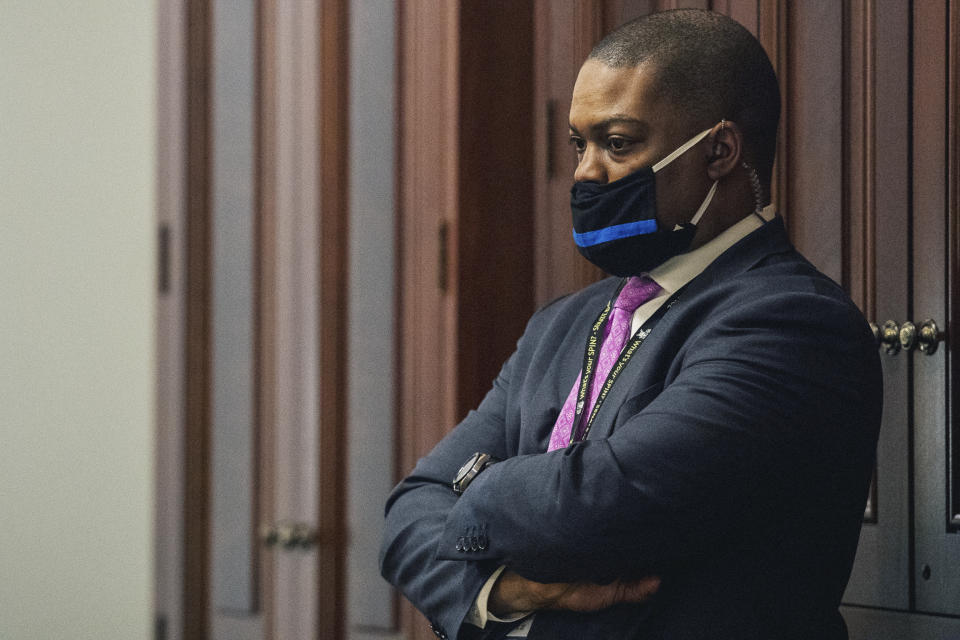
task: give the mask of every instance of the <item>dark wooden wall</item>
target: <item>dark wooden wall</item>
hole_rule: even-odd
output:
[[[398,470],[402,475],[481,399],[518,338],[533,308],[533,121],[531,95],[533,80],[533,3],[526,2],[489,3],[478,1],[417,0],[400,4],[398,32],[398,305]],[[433,637],[420,616],[409,607],[402,607],[401,624],[409,638]]]

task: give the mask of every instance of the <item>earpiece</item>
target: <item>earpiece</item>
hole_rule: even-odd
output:
[[[759,216],[763,209],[763,192],[757,171],[745,162],[742,162],[742,167],[747,171],[754,197],[755,203],[755,209],[754,213]]]

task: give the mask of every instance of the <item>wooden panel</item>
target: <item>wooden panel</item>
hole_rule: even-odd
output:
[[[658,9],[658,4],[657,0],[605,0],[603,10],[603,33],[604,35],[623,24],[637,17],[649,14]]]
[[[343,637],[345,626],[345,518],[344,489],[345,476],[343,447],[347,439],[345,424],[346,396],[343,392],[346,384],[346,366],[342,349],[346,341],[347,225],[348,149],[348,0],[321,0],[316,17],[316,30],[310,33],[319,33],[319,98],[315,115],[318,128],[319,240],[320,244],[318,354],[319,371],[318,480],[318,535],[316,608],[318,625],[315,637],[319,640],[337,640]]]
[[[710,0],[658,0],[658,5],[657,10],[663,10],[685,8],[696,8],[705,9],[709,8],[711,3]]]
[[[754,35],[758,35],[759,17],[760,8],[758,0],[713,0],[709,8],[716,12],[721,13],[730,17],[737,21],[751,31]]]
[[[789,57],[791,28],[789,22],[789,6],[785,0],[759,0],[756,36],[764,47],[777,75],[781,94],[781,111],[777,145],[777,152],[771,180],[771,202],[776,205],[776,210],[790,223],[790,207],[785,195],[788,186],[790,141],[787,123],[792,120],[790,73]]]
[[[210,206],[210,90],[211,30],[210,9],[207,2],[195,2],[187,5],[187,84],[190,89],[187,96],[187,204],[186,307],[185,436],[184,493],[183,637],[187,640],[206,640],[208,620],[209,494],[210,330],[210,264]]]
[[[272,290],[272,305],[263,325],[273,330],[269,340],[274,352],[268,356],[275,363],[272,402],[275,412],[269,419],[272,435],[269,481],[273,488],[272,512],[264,513],[264,525],[275,525],[282,520],[323,526],[318,511],[318,447],[320,367],[318,363],[320,268],[317,102],[319,85],[316,14],[294,0],[274,0],[263,25],[275,50],[270,58],[274,65],[267,71],[272,95],[265,97],[274,109],[268,116],[270,148],[261,151],[271,155],[272,172],[264,176],[273,199],[270,205],[273,238],[271,280],[262,282],[262,288]],[[317,628],[317,551],[293,553],[275,546],[268,553],[273,575],[267,638],[312,637],[306,630]]]
[[[512,353],[533,308],[533,152],[531,133],[534,127],[529,87],[533,84],[533,1],[505,3],[493,12],[484,1],[463,2],[460,15],[459,186],[457,218],[457,270],[455,286],[457,302],[457,419],[479,404],[506,358]]]
[[[514,347],[532,310],[533,268],[532,107],[529,88],[533,81],[533,2],[514,2],[492,13],[486,3],[474,1],[452,2],[403,2],[398,11],[398,221],[399,378],[398,382],[399,474],[405,474],[467,411],[478,404]],[[402,627],[416,638],[428,630],[425,621],[409,607],[402,608]]]
[[[819,268],[837,281],[842,279],[843,203],[842,181],[843,177],[843,64],[843,13],[841,3],[791,3],[790,8],[789,102],[791,111],[784,127],[791,144],[781,148],[786,154],[791,173],[783,205],[790,217],[790,233],[794,244]]]
[[[277,143],[276,120],[277,115],[276,58],[277,51],[275,30],[267,27],[276,23],[276,1],[258,2],[257,29],[257,163],[257,196],[259,219],[257,244],[259,248],[257,275],[259,310],[257,321],[258,345],[257,349],[258,389],[257,404],[259,481],[257,520],[261,525],[274,523],[276,510],[274,473],[277,458],[275,435],[277,415],[277,304],[276,289],[273,285],[277,277],[276,202]],[[274,613],[276,582],[272,555],[261,551],[258,561],[260,571],[258,589],[264,629],[275,629],[276,621]]]
[[[383,506],[394,483],[395,438],[396,372],[392,365],[396,354],[395,315],[395,164],[392,153],[395,146],[395,78],[396,38],[395,4],[376,0],[350,0],[349,59],[350,72],[349,163],[349,227],[346,347],[347,351],[346,464],[347,547],[346,584],[346,640],[384,640],[388,630],[397,631],[393,589],[381,578],[377,561],[384,525]]]
[[[157,90],[157,217],[162,233],[168,237],[158,246],[160,279],[157,303],[157,422],[155,526],[155,585],[156,627],[164,633],[163,640],[182,640],[184,549],[184,447],[185,349],[185,299],[184,292],[186,223],[185,188],[187,179],[185,110],[186,106],[186,3],[177,1],[158,4],[157,68],[159,80]]]
[[[458,194],[459,24],[459,2],[443,0],[415,0],[398,5],[397,29],[398,41],[397,97],[399,118],[397,132],[398,280],[397,293],[399,338],[397,400],[398,436],[398,475],[408,475],[418,458],[430,450],[454,423],[456,412],[456,290],[450,287],[449,273],[456,270],[458,260],[456,239]],[[429,640],[433,636],[425,619],[406,601],[399,609],[401,629],[409,640]]]
[[[909,133],[909,17],[906,6],[898,2],[866,0],[851,3],[844,16],[846,39],[844,63],[844,130],[846,135],[843,168],[845,205],[843,283],[867,316],[881,325],[887,318],[901,322],[908,317],[909,247],[908,147]],[[844,601],[902,610],[910,607],[909,571],[910,563],[909,481],[910,422],[909,403],[909,356],[902,353],[882,356],[884,379],[884,408],[877,462],[875,523],[864,523],[854,569]]]
[[[210,500],[211,540],[211,618],[216,639],[218,622],[224,618],[251,618],[257,614],[256,575],[256,556],[259,545],[255,518],[257,477],[255,454],[256,411],[255,321],[257,302],[255,298],[255,222],[257,218],[255,196],[255,59],[256,9],[252,1],[213,0],[212,118],[211,243],[211,327],[212,331]]]
[[[955,227],[957,209],[951,208],[949,184],[955,184],[955,172],[956,137],[948,137],[949,126],[956,126],[956,96],[949,93],[951,73],[956,73],[948,55],[948,36],[956,39],[955,29],[948,33],[950,7],[945,0],[914,3],[913,194],[913,240],[915,260],[913,266],[913,318],[916,324],[930,317],[945,328],[948,310],[947,283],[948,247],[951,219]],[[916,537],[916,563],[914,569],[917,610],[960,615],[960,535],[950,529],[953,512],[949,500],[951,492],[947,400],[951,396],[947,374],[948,357],[953,349],[940,347],[933,355],[914,352],[914,409],[916,489],[915,527]]]
[[[442,227],[448,239],[457,235],[458,175],[458,55],[459,3],[440,0],[402,3],[399,14],[400,67],[398,71],[398,95],[400,118],[398,133],[398,227],[400,355],[399,407],[401,455],[399,470],[403,475],[444,435],[455,419],[456,290],[451,289],[448,273],[458,265],[457,244],[449,242],[441,246]]]
[[[289,0],[272,0],[259,5],[259,147],[260,261],[260,394],[261,525],[274,525],[281,521],[304,523],[317,531],[317,547],[309,550],[274,548],[264,555],[262,591],[266,638],[341,638],[344,632],[345,606],[344,573],[344,474],[342,448],[345,441],[345,372],[343,357],[346,272],[346,191],[347,181],[346,28],[345,0],[306,4]]]
[[[947,166],[949,263],[947,297],[949,316],[946,323],[947,339],[948,379],[947,399],[949,410],[950,509],[952,529],[956,532],[960,531],[957,515],[960,511],[960,359],[955,337],[957,324],[960,320],[960,61],[960,29],[950,28],[948,44],[948,60],[953,61],[948,70],[948,106],[947,110],[948,158]],[[960,1],[951,0],[949,7],[949,25],[960,25]]]
[[[520,335],[533,306],[533,191],[530,177],[533,167],[531,84],[533,80],[533,2],[514,2],[492,14],[487,4],[475,1],[437,2],[402,3],[399,13],[398,128],[398,170],[399,352],[398,411],[401,449],[398,468],[403,475],[470,409],[478,405]],[[414,638],[429,632],[425,621],[408,606],[401,613],[403,629]]]

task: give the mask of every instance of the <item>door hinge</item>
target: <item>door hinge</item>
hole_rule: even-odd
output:
[[[163,295],[169,293],[171,284],[170,279],[170,229],[169,224],[164,223],[159,225],[158,236],[158,246],[157,250],[158,262],[158,294]]]
[[[441,220],[438,229],[438,249],[437,253],[438,257],[438,281],[437,279],[438,287],[442,293],[446,293],[448,285],[448,259],[449,253],[448,249],[449,235],[449,226],[447,220]]]
[[[155,640],[167,640],[167,620],[165,615],[157,614],[155,617],[154,636]]]

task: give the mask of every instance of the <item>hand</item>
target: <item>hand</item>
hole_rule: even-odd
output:
[[[616,581],[603,585],[591,583],[540,583],[528,580],[509,570],[505,570],[495,584],[488,600],[488,608],[495,616],[504,617],[519,612],[546,609],[562,609],[585,612],[601,610],[620,603],[641,603],[650,598],[660,587],[660,577],[648,576],[636,581]]]

